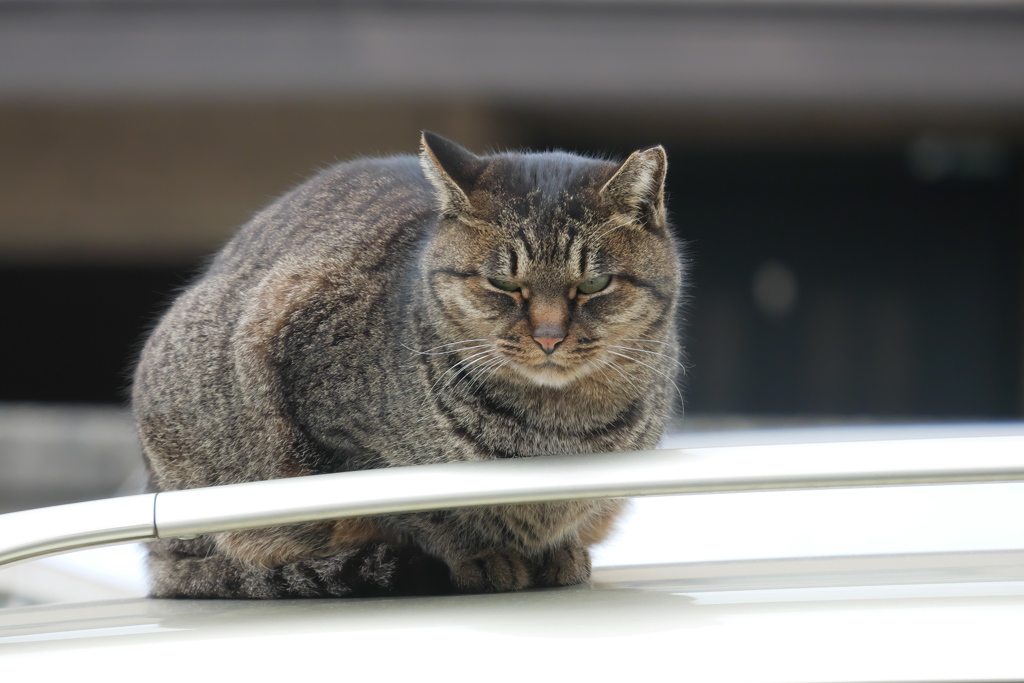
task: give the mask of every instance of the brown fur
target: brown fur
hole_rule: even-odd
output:
[[[596,545],[607,539],[615,529],[615,525],[619,515],[627,504],[623,501],[616,501],[616,505],[603,514],[594,517],[588,521],[587,525],[580,529],[579,534],[581,543],[587,548]]]
[[[335,521],[332,531],[331,543],[338,548],[355,548],[372,542],[385,541],[399,542],[395,535],[365,519],[344,519]]]
[[[442,138],[425,134],[421,157],[365,160],[339,165],[284,196],[242,228],[198,282],[185,291],[151,335],[136,371],[133,406],[154,490],[165,490],[320,473],[438,462],[654,448],[678,392],[677,303],[682,277],[678,248],[664,217],[663,190],[666,157],[660,147],[638,152],[621,164],[560,153],[477,156]],[[267,597],[388,594],[397,592],[494,591],[577,583],[589,577],[588,547],[606,536],[621,505],[617,500],[529,504],[315,523],[156,543],[151,554],[153,593],[158,596]],[[585,293],[580,287],[607,276],[605,288]]]

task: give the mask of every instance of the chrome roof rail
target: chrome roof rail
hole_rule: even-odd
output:
[[[50,507],[0,515],[0,566],[46,555],[97,546],[297,523],[307,521],[485,505],[593,498],[756,491],[1024,481],[1024,436],[981,437],[702,448],[527,458],[497,461],[449,463],[311,476],[132,496]]]

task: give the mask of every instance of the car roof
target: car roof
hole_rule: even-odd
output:
[[[600,552],[590,585],[502,594],[330,600],[114,600],[0,609],[0,653],[5,677],[64,677],[101,669],[109,679],[179,680],[188,675],[266,680],[310,676],[371,676],[388,680],[418,676],[507,680],[573,678],[602,681],[673,676],[702,681],[1007,680],[1024,678],[1024,659],[1019,656],[1019,634],[1024,631],[1024,544],[1015,501],[1023,484],[966,484],[909,489],[859,489],[863,495],[892,491],[892,508],[866,526],[868,537],[883,536],[886,525],[897,529],[895,547],[814,543],[813,534],[845,536],[851,527],[829,524],[803,532],[811,540],[800,557],[751,556],[723,561],[703,561],[686,529],[710,527],[709,536],[773,533],[779,540],[799,535],[795,517],[773,516],[768,505],[754,504],[730,526],[716,523],[713,507],[694,508],[691,502],[741,495],[764,503],[766,496],[811,495],[801,514],[808,517],[833,515],[814,494],[839,499],[855,490],[730,494],[642,499],[648,514],[631,516],[621,534],[643,543]],[[968,519],[965,528],[950,529],[953,545],[913,545],[913,527],[900,528],[899,494],[905,505],[921,502],[905,492],[946,489],[949,517],[934,516],[943,528]],[[971,490],[976,500],[1003,501],[972,518]],[[638,552],[640,546],[671,548],[662,555]],[[975,532],[981,522],[998,529],[998,534]],[[814,548],[824,548],[830,556],[808,556]],[[948,436],[979,436],[976,429]],[[986,538],[989,545],[970,543],[976,537]],[[870,499],[851,499],[851,509]]]
[[[1014,551],[678,564],[598,569],[590,586],[502,594],[336,600],[127,600],[0,610],[0,651],[6,676],[68,676],[84,669],[112,671],[114,679],[178,680],[199,671],[205,679],[220,675],[260,680],[329,675],[338,677],[369,676],[391,680],[422,676],[506,680],[573,678],[600,681],[674,677],[703,681],[1004,680],[1024,677],[1024,659],[1019,656],[1019,638],[1024,629],[1024,552]]]

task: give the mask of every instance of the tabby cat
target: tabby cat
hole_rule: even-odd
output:
[[[277,200],[240,229],[197,282],[183,292],[152,333],[142,353],[134,379],[133,408],[153,489],[159,491],[314,474],[431,463],[655,448],[677,397],[677,307],[683,272],[678,244],[666,221],[663,194],[667,158],[661,146],[633,153],[623,164],[560,152],[475,155],[451,141],[425,132],[420,155],[358,160],[332,167]],[[584,583],[590,574],[589,546],[605,536],[622,503],[608,500],[539,503],[331,521],[154,542],[150,547],[151,593],[157,597],[225,597],[261,598],[503,591]]]

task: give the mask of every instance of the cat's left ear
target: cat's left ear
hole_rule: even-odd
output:
[[[618,212],[636,215],[639,219],[652,223],[658,227],[665,227],[664,186],[667,168],[667,157],[664,148],[660,145],[649,149],[635,152],[621,165],[614,175],[600,190],[600,198]]]
[[[459,145],[434,133],[423,131],[421,140],[420,164],[427,178],[437,190],[442,212],[448,215],[455,215],[469,212],[472,208],[468,195],[486,166],[486,162]]]

